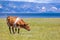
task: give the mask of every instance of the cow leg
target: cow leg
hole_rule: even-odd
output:
[[[11,35],[11,27],[8,22],[7,24],[9,28],[10,33]]]
[[[17,27],[15,27],[15,33],[17,31]]]
[[[9,27],[10,35],[11,33],[11,27]]]
[[[19,26],[18,29],[18,33],[19,35],[20,28]]]
[[[18,35],[20,30],[18,27]]]
[[[18,27],[18,35],[20,30]]]
[[[12,27],[12,31],[14,35],[15,34],[14,29],[14,27]]]

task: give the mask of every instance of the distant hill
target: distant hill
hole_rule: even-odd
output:
[[[23,2],[11,1],[0,1],[0,13],[60,13],[60,3],[39,3],[27,2]]]

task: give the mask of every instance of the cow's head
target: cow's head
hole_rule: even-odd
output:
[[[24,24],[24,29],[28,30],[29,32],[30,30],[30,26],[29,28],[28,24]]]

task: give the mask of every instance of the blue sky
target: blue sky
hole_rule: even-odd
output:
[[[59,3],[60,1],[59,0],[56,0],[54,1],[54,0],[0,0],[0,12],[23,12],[24,11],[24,12],[40,12],[41,14],[42,12],[57,12],[57,13],[60,13],[60,3]],[[21,3],[20,1],[23,1],[23,2],[25,1],[26,3]],[[30,2],[36,2],[36,3],[33,3],[31,4]],[[13,2],[13,1],[19,1],[19,2]],[[1,2],[1,1],[4,1],[4,2]],[[38,3],[37,5],[36,3]],[[41,3],[43,3],[41,4]],[[8,2],[9,1],[9,2]],[[12,1],[12,2],[11,1]],[[29,3],[28,2],[29,2]],[[18,4],[19,3],[19,4]],[[27,4],[26,3],[27,3]],[[17,4],[18,4],[18,5]],[[21,5],[22,4],[22,5]]]
[[[0,0],[1,1],[20,1],[31,2],[43,3],[60,3],[60,0]]]

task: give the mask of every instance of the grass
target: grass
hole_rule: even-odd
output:
[[[0,18],[0,40],[60,40],[60,18],[23,18],[25,22],[26,21],[28,23],[31,29],[31,31],[26,31],[28,30],[22,29],[20,30],[20,34],[15,33],[17,34],[10,34],[8,28],[7,24],[6,23],[6,19]]]

